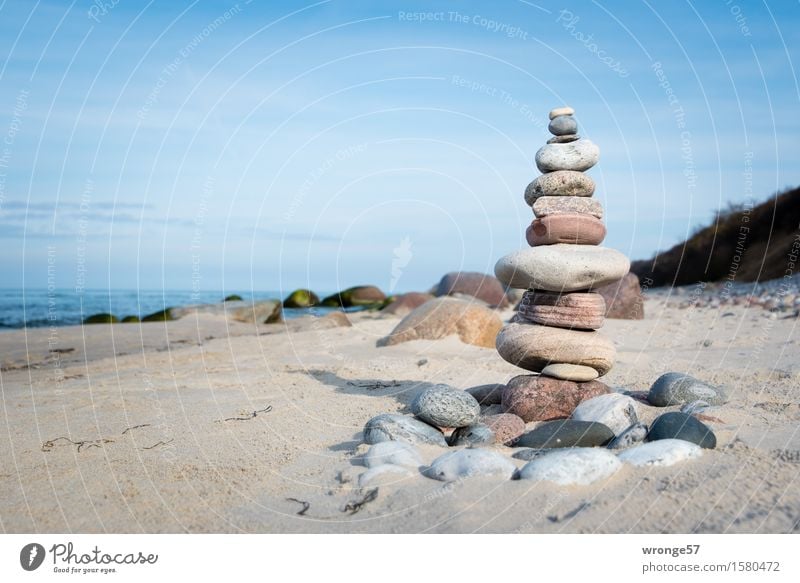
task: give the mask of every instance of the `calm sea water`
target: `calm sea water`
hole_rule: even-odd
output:
[[[62,326],[80,324],[85,317],[98,313],[110,313],[120,318],[130,315],[141,317],[166,308],[201,303],[219,303],[226,295],[237,294],[246,300],[280,299],[284,295],[277,291],[250,292],[226,291],[203,292],[152,290],[84,290],[81,295],[72,290],[57,290],[50,292],[45,289],[0,289],[0,330],[15,329],[26,327]],[[283,314],[287,318],[294,318],[310,313],[319,315],[336,310],[331,308],[314,308],[310,309],[286,309]]]

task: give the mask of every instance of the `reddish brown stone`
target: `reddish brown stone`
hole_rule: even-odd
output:
[[[606,318],[637,320],[644,318],[643,307],[643,298],[638,277],[630,272],[621,279],[616,282],[600,287],[596,291],[604,297],[606,302]]]
[[[401,316],[405,316],[416,308],[428,301],[434,299],[433,295],[425,293],[411,292],[397,296],[395,300],[382,309],[381,312]]]
[[[597,330],[604,324],[605,301],[600,294],[590,292],[586,293],[581,292],[560,294],[550,292],[534,291],[528,291],[524,295],[518,309],[519,316],[524,321],[552,327]]]
[[[603,240],[606,234],[606,229],[602,221],[588,214],[553,214],[534,220],[526,231],[526,238],[530,246],[557,244],[559,243],[589,245],[599,245]]]
[[[534,421],[544,421],[567,418],[582,401],[610,392],[609,388],[601,382],[595,381],[580,383],[536,375],[521,375],[511,379],[508,383],[502,397],[503,405],[508,413],[512,413],[522,418],[526,423]]]
[[[504,286],[496,277],[478,272],[451,272],[442,277],[435,292],[435,296],[442,296],[460,294],[474,297],[485,302],[490,306],[505,307],[508,303]]]
[[[501,414],[489,415],[481,417],[480,421],[486,425],[494,432],[496,443],[501,443],[507,445],[512,445],[526,430],[525,422],[519,416],[509,413],[503,413]]]

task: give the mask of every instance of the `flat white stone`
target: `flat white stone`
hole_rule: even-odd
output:
[[[552,452],[535,458],[524,466],[519,473],[519,479],[539,481],[549,481],[561,485],[584,485],[607,478],[614,474],[623,465],[617,457],[606,449],[594,448],[572,448]]]
[[[377,443],[371,446],[363,458],[364,463],[368,468],[373,468],[388,464],[405,467],[416,468],[424,464],[417,450],[411,445],[405,442],[393,441],[386,441]]]
[[[664,439],[642,444],[623,451],[618,454],[619,459],[634,466],[669,466],[684,460],[696,458],[702,456],[702,448],[694,443],[677,439]]]
[[[638,421],[638,407],[635,400],[628,396],[617,393],[608,393],[581,402],[573,412],[571,418],[577,420],[599,422],[609,427],[615,435],[619,435],[632,425]]]
[[[580,365],[560,363],[555,363],[547,366],[542,369],[541,374],[547,376],[559,379],[580,382],[585,382],[597,379],[599,375],[598,371],[591,367]]]
[[[428,477],[442,481],[448,482],[474,476],[496,476],[508,479],[513,477],[516,467],[511,461],[499,453],[485,449],[476,448],[474,449],[465,449],[447,453],[435,459],[430,466],[424,473]]]
[[[391,464],[386,464],[374,467],[361,474],[358,479],[359,487],[363,487],[375,483],[382,483],[387,484],[399,481],[404,478],[413,476],[414,472],[408,468]]]
[[[567,115],[574,115],[575,111],[572,107],[566,106],[561,107],[552,109],[549,113],[549,119],[551,120],[558,116]]]

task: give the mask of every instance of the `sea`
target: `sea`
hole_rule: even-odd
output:
[[[120,318],[131,315],[142,317],[167,308],[197,304],[220,303],[226,296],[237,294],[247,301],[255,301],[281,298],[291,292],[266,291],[248,292],[234,290],[218,291],[158,290],[83,290],[79,293],[68,289],[0,289],[0,331],[31,327],[69,326],[79,324],[89,315],[100,313],[110,313]],[[290,319],[309,314],[322,315],[339,309],[315,307],[307,309],[284,309],[284,318]],[[319,293],[320,298],[335,292]]]

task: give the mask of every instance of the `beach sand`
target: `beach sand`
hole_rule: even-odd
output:
[[[618,346],[618,362],[604,381],[614,388],[645,391],[665,371],[681,371],[729,388],[730,402],[709,412],[719,445],[699,458],[666,468],[624,468],[605,482],[578,487],[474,477],[450,485],[420,476],[398,478],[359,490],[361,431],[367,419],[384,412],[405,412],[413,396],[431,383],[447,383],[460,388],[508,380],[520,372],[491,350],[463,344],[455,337],[376,348],[376,340],[390,332],[400,318],[374,313],[351,314],[352,327],[323,329],[309,321],[286,326],[231,324],[219,316],[187,317],[177,322],[57,328],[28,330],[0,333],[2,404],[0,452],[0,529],[5,532],[159,533],[164,532],[511,532],[534,533],[790,532],[800,530],[800,355],[796,318],[745,307],[679,309],[649,297],[643,321],[608,320],[602,331]],[[641,416],[646,423],[665,410],[642,405]],[[427,463],[445,451],[433,446],[420,449]]]

